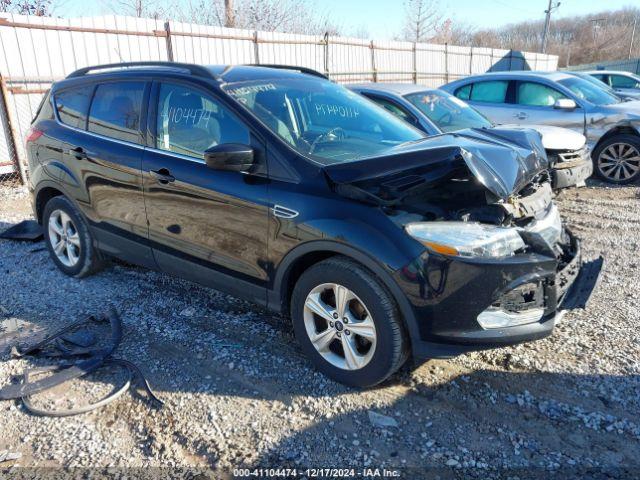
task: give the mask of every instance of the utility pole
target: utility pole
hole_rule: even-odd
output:
[[[544,11],[546,15],[544,28],[541,49],[542,53],[546,53],[547,41],[550,25],[551,15],[552,11],[556,9],[560,6],[561,2],[557,2],[554,6],[552,3],[553,0],[549,0],[548,5],[548,9]]]
[[[235,17],[233,5],[233,0],[224,0],[225,14],[225,27],[230,28],[235,28]]]
[[[631,59],[633,46],[636,29],[637,21],[637,17],[638,16],[634,17],[634,21],[631,36],[630,44],[629,46],[628,59]]]

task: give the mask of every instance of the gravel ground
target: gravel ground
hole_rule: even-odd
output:
[[[480,478],[596,478],[640,476],[640,303],[638,261],[640,216],[638,187],[611,188],[593,181],[589,187],[565,192],[557,202],[568,222],[582,239],[586,258],[606,256],[602,280],[587,311],[570,311],[550,338],[520,346],[464,355],[450,361],[430,361],[416,368],[406,368],[378,388],[359,392],[336,384],[311,369],[297,347],[285,320],[227,295],[158,273],[118,263],[85,280],[70,279],[57,270],[40,243],[0,242],[0,333],[12,323],[52,330],[86,314],[103,311],[107,305],[116,305],[124,321],[125,338],[116,355],[139,364],[166,405],[162,410],[151,408],[142,395],[125,395],[106,408],[80,416],[60,419],[33,417],[17,402],[0,402],[0,470],[22,472],[18,467],[140,467],[150,473],[149,467],[168,467],[170,472],[204,471],[217,478],[229,476],[234,467],[286,467],[397,468],[405,478],[423,478],[427,470],[441,478],[475,477]],[[98,372],[63,389],[69,396],[61,401],[51,394],[37,401],[60,407],[85,402],[106,392],[116,372]],[[30,216],[28,197],[23,190],[0,186],[0,229]],[[7,352],[0,352],[0,384],[5,384],[35,361],[11,359]],[[2,463],[4,449],[11,455]]]

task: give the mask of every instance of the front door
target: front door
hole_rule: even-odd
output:
[[[157,264],[163,271],[263,303],[266,299],[268,211],[267,182],[265,177],[236,172],[212,170],[204,161],[204,151],[213,146],[225,143],[239,143],[253,146],[260,162],[264,160],[264,149],[251,133],[249,128],[218,99],[208,92],[192,84],[163,82],[154,85],[150,121],[155,125],[154,144],[146,149],[143,160],[143,177],[145,202],[149,227],[149,238]]]
[[[551,125],[570,129],[584,135],[585,111],[579,106],[573,109],[563,109],[554,107],[557,100],[568,98],[565,94],[548,85],[532,81],[516,81],[514,91],[513,118],[511,123],[522,125],[538,124],[543,125]]]

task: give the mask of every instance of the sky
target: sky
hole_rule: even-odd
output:
[[[367,32],[369,38],[380,39],[391,39],[401,32],[404,15],[404,0],[315,0],[315,6],[327,15],[332,22],[342,27],[346,34]],[[446,17],[483,29],[528,20],[542,19],[549,0],[439,0],[440,7]],[[557,17],[566,17],[636,5],[638,0],[561,0],[561,6],[552,13]],[[108,0],[61,0],[62,7],[57,10],[56,14],[64,16],[87,16],[113,13]]]

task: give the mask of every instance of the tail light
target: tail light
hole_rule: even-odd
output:
[[[26,145],[37,140],[38,139],[43,135],[43,132],[34,127],[32,127],[26,132],[25,143]]]

